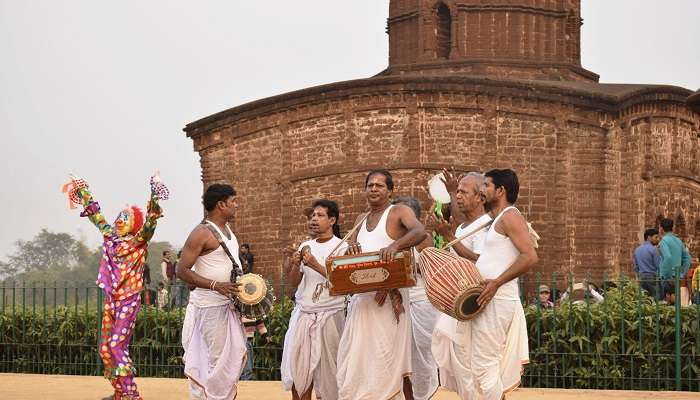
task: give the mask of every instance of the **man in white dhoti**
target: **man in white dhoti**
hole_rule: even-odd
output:
[[[309,226],[315,233],[316,238],[304,242],[299,246],[299,250],[293,254],[286,270],[292,282],[299,281],[297,302],[298,310],[291,321],[289,330],[290,340],[285,343],[283,358],[288,360],[286,373],[291,379],[291,388],[293,399],[310,400],[314,390],[317,399],[335,400],[339,397],[336,376],[338,346],[345,322],[345,298],[341,296],[330,296],[328,292],[328,283],[325,270],[325,259],[340,245],[341,239],[337,237],[339,212],[337,204],[333,201],[322,199],[314,202]],[[345,252],[345,247],[340,247],[339,251]]]
[[[290,356],[291,352],[287,349],[291,349],[296,330],[296,326],[301,308],[301,300],[304,288],[300,285],[303,275],[299,272],[300,254],[296,255],[296,260],[293,264],[292,262],[299,247],[295,245],[292,247],[288,247],[284,249],[284,255],[283,270],[287,279],[287,284],[291,287],[296,287],[294,298],[295,305],[291,313],[290,318],[284,340],[282,358],[280,368],[282,385],[285,391],[291,391],[294,382],[291,373]],[[307,218],[307,231],[311,240],[316,239],[317,235],[316,229],[311,229],[311,216],[314,210],[310,208],[303,213]]]
[[[460,396],[471,399],[498,400],[520,384],[523,367],[528,361],[527,327],[523,310],[519,297],[518,277],[530,270],[538,258],[526,221],[518,209],[513,206],[518,197],[519,185],[516,173],[509,169],[495,169],[486,173],[482,192],[485,208],[494,219],[487,232],[482,251],[475,265],[487,284],[477,300],[477,304],[484,305],[484,309],[477,317],[465,324],[464,345],[460,347],[466,353],[456,355],[461,359],[470,361],[465,366],[470,373],[472,385],[465,394]]]
[[[239,378],[246,358],[246,341],[239,314],[232,305],[232,298],[238,294],[238,285],[231,282],[232,270],[240,268],[238,241],[226,222],[233,218],[236,205],[235,191],[230,185],[214,184],[207,188],[203,196],[203,204],[207,212],[207,219],[190,234],[185,243],[177,267],[177,277],[196,287],[191,293],[185,316],[182,333],[182,342],[184,350],[185,375],[189,378],[190,395],[192,399],[229,400],[236,397]],[[233,260],[226,253],[227,248]]]
[[[439,312],[429,301],[426,294],[423,277],[420,273],[416,275],[416,286],[408,288],[409,302],[409,314],[411,318],[412,338],[411,360],[412,372],[410,378],[413,395],[414,400],[426,400],[431,398],[437,390],[439,385],[438,374],[438,368],[431,352],[431,343],[433,331]],[[404,204],[412,209],[417,219],[421,218],[421,206],[419,201],[412,197],[400,197],[393,200],[391,204]],[[426,233],[425,245],[432,246],[432,237]],[[416,251],[415,256],[419,256]]]
[[[469,352],[464,348],[468,322],[460,322],[446,314],[440,313],[432,336],[432,352],[440,369],[440,384],[447,389],[458,393],[461,398],[468,398],[474,386],[470,366],[471,360],[460,358]],[[444,172],[446,179],[446,186],[450,191],[455,190],[454,200],[457,209],[465,218],[464,222],[456,228],[444,221],[436,221],[435,230],[449,242],[480,227],[492,219],[485,213],[481,191],[484,180],[483,174],[475,172],[470,172],[458,180],[450,173]],[[480,231],[454,245],[450,250],[473,262],[477,259],[482,250],[488,227]]]
[[[408,377],[411,373],[411,331],[410,318],[402,314],[407,300],[407,289],[356,294],[352,296],[350,310],[338,351],[338,374],[339,400],[382,400],[405,397],[412,399],[411,386]],[[356,225],[363,221],[351,247],[352,253],[378,251],[383,260],[391,260],[397,251],[419,244],[425,237],[424,227],[416,218],[412,210],[404,205],[391,205],[390,198],[394,188],[392,175],[386,170],[373,170],[366,176],[365,190],[370,209],[369,213],[359,216]],[[388,296],[391,302],[385,302]]]

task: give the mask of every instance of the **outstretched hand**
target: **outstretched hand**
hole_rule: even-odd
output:
[[[444,178],[440,178],[449,194],[453,194],[457,191],[459,180],[458,176],[456,172],[452,166],[449,170],[443,167],[442,173]]]

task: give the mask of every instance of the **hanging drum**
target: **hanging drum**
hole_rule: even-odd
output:
[[[418,264],[425,282],[426,294],[431,303],[440,311],[462,321],[473,319],[482,311],[485,305],[479,306],[476,301],[484,288],[483,280],[474,264],[470,261],[444,250],[428,247],[421,252],[418,260]]]
[[[271,284],[258,274],[248,273],[237,278],[236,280],[240,285],[238,296],[233,301],[236,306],[244,317],[253,320],[262,319],[272,310],[275,298]]]

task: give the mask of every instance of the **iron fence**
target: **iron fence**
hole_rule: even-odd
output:
[[[589,277],[579,279],[554,275],[545,280],[535,276],[520,281],[523,304],[528,324],[530,359],[523,380],[523,386],[536,387],[700,391],[700,301],[688,306],[681,306],[684,281],[678,277],[671,283],[655,280],[650,284],[662,290],[664,286],[678,299],[673,306],[660,295],[651,296],[631,278],[601,279],[595,282]],[[70,282],[36,283],[6,283],[0,286],[0,372],[58,374],[101,375],[102,364],[96,351],[101,318],[102,293],[95,285]],[[140,312],[130,350],[139,376],[182,377],[181,329],[188,292],[183,284],[171,286],[168,305],[164,310],[150,304],[145,304]],[[266,345],[256,336],[254,351],[254,374],[256,379],[278,380],[284,334],[293,304],[288,297],[286,288],[283,284],[276,287],[280,306],[265,320],[272,339],[272,345]],[[553,296],[553,304],[538,301],[538,291],[543,284]],[[157,292],[142,293],[143,303],[155,303]]]

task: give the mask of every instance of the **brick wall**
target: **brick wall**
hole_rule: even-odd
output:
[[[574,0],[564,1],[534,0],[517,2],[500,0],[475,1],[471,0],[391,0],[387,28],[389,35],[389,72],[394,73],[419,70],[428,72],[447,68],[470,74],[486,74],[499,73],[505,76],[533,79],[597,80],[598,76],[580,67],[580,1]],[[507,64],[505,68],[498,63]]]
[[[650,100],[615,105],[592,94],[584,102],[580,93],[551,93],[543,88],[506,88],[496,83],[475,85],[431,82],[422,84],[420,77],[404,84],[379,80],[373,85],[358,82],[354,88],[324,89],[323,96],[302,92],[268,103],[242,106],[241,111],[224,113],[187,129],[201,155],[203,186],[222,180],[233,184],[241,197],[234,225],[241,242],[250,242],[260,271],[278,281],[280,277],[281,247],[306,237],[303,211],[316,198],[327,197],[341,204],[341,227],[346,232],[366,206],[362,190],[367,169],[379,167],[390,168],[396,179],[396,195],[415,195],[428,207],[425,183],[440,167],[453,165],[461,171],[509,167],[519,172],[521,190],[517,205],[543,237],[539,251],[541,261],[534,272],[591,274],[596,278],[630,270],[630,256],[644,228],[653,224],[658,215],[683,216],[686,238],[695,255],[700,251],[700,184],[698,180],[700,119],[678,101]]]

